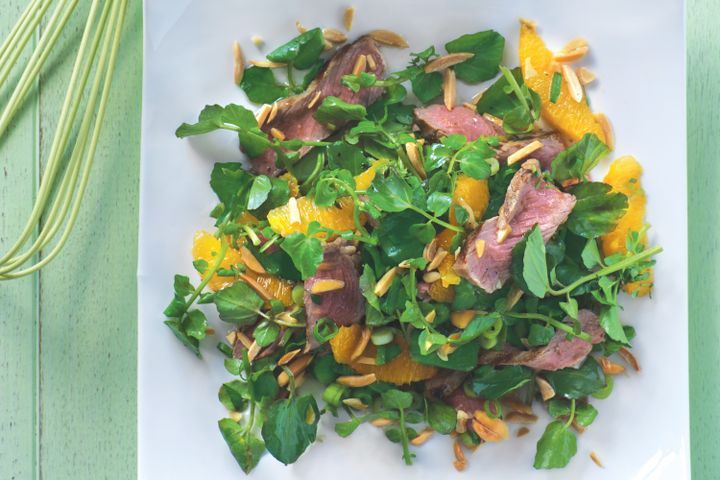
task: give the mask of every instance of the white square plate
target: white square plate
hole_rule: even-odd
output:
[[[495,28],[507,39],[505,64],[517,65],[518,17],[533,18],[552,49],[558,49],[568,40],[581,35],[589,40],[592,53],[589,64],[600,80],[589,90],[595,111],[604,111],[613,122],[617,140],[614,155],[634,154],[644,166],[652,241],[666,248],[658,260],[654,298],[630,302],[622,318],[639,330],[634,349],[644,370],[619,378],[610,399],[595,402],[601,415],[579,439],[578,453],[565,471],[536,471],[531,467],[536,443],[546,422],[544,418],[524,437],[484,446],[470,457],[470,468],[461,477],[553,479],[565,478],[662,479],[677,480],[689,478],[687,331],[685,88],[683,5],[680,0],[576,2],[557,0],[490,1],[352,0],[358,11],[352,36],[380,27],[403,33],[414,51],[472,32]],[[216,0],[146,0],[143,109],[139,275],[139,370],[138,397],[139,475],[140,479],[235,479],[244,477],[218,432],[217,421],[226,413],[217,399],[218,386],[229,379],[212,339],[204,342],[204,360],[198,360],[164,327],[162,311],[170,298],[173,273],[194,276],[189,255],[194,231],[212,226],[208,213],[216,202],[207,182],[214,162],[241,160],[236,138],[227,131],[183,141],[175,138],[174,130],[181,122],[194,120],[204,104],[248,103],[232,80],[231,42],[239,39],[248,58],[264,57],[250,41],[250,35],[261,35],[271,48],[294,36],[296,19],[308,26],[340,27],[344,4],[327,0],[309,2]],[[295,464],[286,468],[266,455],[251,477],[261,479],[436,479],[460,477],[451,466],[451,444],[447,438],[434,438],[419,450],[415,467],[403,466],[398,446],[385,440],[380,430],[366,425],[348,439],[338,438],[328,421],[321,423],[320,438]],[[392,71],[403,66],[409,53],[384,49]],[[606,467],[600,470],[588,457],[594,450]],[[219,333],[226,329],[211,315]],[[478,90],[461,90],[466,99]]]

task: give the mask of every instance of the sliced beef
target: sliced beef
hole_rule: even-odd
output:
[[[559,135],[552,133],[530,138],[519,140],[514,140],[502,143],[498,151],[498,159],[502,162],[506,162],[509,156],[532,142],[536,140],[540,141],[543,145],[542,147],[530,154],[529,158],[537,159],[544,170],[550,170],[552,162],[557,154],[566,148]]]
[[[449,110],[443,105],[436,104],[414,110],[415,122],[420,129],[423,136],[436,142],[440,137],[456,134],[464,135],[469,141],[473,141],[483,136],[505,135],[499,127],[476,112],[464,106],[459,106]]]
[[[459,388],[467,376],[466,372],[451,370],[441,369],[436,376],[426,381],[424,385],[425,393],[431,397],[440,398],[446,397]]]
[[[457,410],[462,410],[472,416],[476,410],[484,411],[484,399],[477,397],[471,397],[466,395],[463,388],[458,388],[445,398],[445,402]]]
[[[593,344],[601,343],[605,337],[604,332],[600,326],[596,315],[588,310],[579,310],[578,319],[584,332],[588,333],[592,340],[588,342],[574,336],[568,339],[565,332],[558,330],[548,345],[527,350],[523,350],[507,345],[501,350],[484,352],[479,356],[479,363],[497,365],[523,365],[538,370],[553,371],[573,366],[583,361],[591,351]],[[573,322],[567,316],[564,321],[569,324]]]
[[[343,244],[339,242],[333,242],[325,246],[323,262],[319,266],[314,276],[305,280],[304,284],[305,292],[304,299],[306,314],[306,330],[308,349],[316,348],[318,344],[313,335],[314,328],[320,318],[327,317],[340,326],[348,326],[360,322],[364,314],[364,301],[359,284],[359,276],[355,259],[350,255],[343,253],[341,249]],[[310,294],[314,284],[320,279],[332,279],[344,281],[344,287],[340,289],[318,294]]]
[[[457,273],[489,293],[499,290],[510,277],[511,255],[512,249],[535,224],[539,225],[543,238],[547,242],[561,224],[565,222],[575,204],[575,196],[560,191],[539,177],[539,165],[537,161],[531,160],[525,162],[512,179],[498,216],[489,219],[467,237],[455,263],[454,268]],[[482,256],[478,257],[476,245],[478,241],[483,241]]]
[[[362,89],[356,93],[341,84],[342,76],[351,74],[359,55],[372,56],[375,65],[374,69],[367,67],[366,71],[374,74],[379,78],[384,74],[385,63],[375,41],[367,35],[337,51],[303,93],[278,101],[278,113],[274,119],[261,127],[268,134],[273,127],[280,130],[287,139],[300,139],[310,141],[319,141],[329,136],[332,132],[313,117],[325,97],[335,96],[349,103],[361,104],[368,106],[382,95],[383,89],[377,87]],[[251,160],[252,168],[257,174],[276,175],[281,171],[276,164],[276,153],[268,149],[264,154]],[[303,155],[309,148],[300,151]]]

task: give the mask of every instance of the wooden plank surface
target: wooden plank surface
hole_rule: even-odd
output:
[[[142,44],[142,9],[140,0],[132,0],[107,120],[91,184],[75,231],[64,254],[38,277],[0,285],[0,478],[117,479],[136,478],[136,318],[135,267],[136,263]],[[720,7],[714,0],[687,0],[688,69],[688,151],[690,310],[690,378],[693,479],[706,480],[720,479],[720,455],[717,449],[720,426],[720,384],[717,367],[720,363],[719,281],[719,242],[720,167],[716,158],[720,145],[717,133],[720,129],[720,84],[716,81],[720,70],[720,34],[715,23]],[[59,64],[58,71],[43,79],[39,102],[34,98],[18,121],[13,134],[0,140],[0,252],[18,231],[29,209],[36,175],[36,151],[45,152],[62,96],[68,64]],[[4,0],[0,13],[0,37],[17,16],[26,0]],[[76,22],[68,32],[77,36],[83,28]]]
[[[36,368],[37,352],[37,275],[14,282],[0,283],[0,479],[26,479],[34,477],[37,457],[37,372]],[[37,97],[33,94],[7,134],[0,138],[0,256],[4,254],[18,236],[31,209],[37,172],[36,138],[37,126]],[[0,37],[10,29],[26,4],[26,0],[3,0],[3,5],[0,9]],[[5,105],[10,93],[9,89],[0,89],[0,108]]]
[[[720,147],[720,84],[717,79],[720,73],[720,35],[717,19],[720,14],[720,3],[714,0],[689,0],[687,4],[688,140],[689,276],[689,308],[690,312],[689,339],[690,359],[691,445],[693,478],[703,480],[720,479],[720,373],[718,367],[720,363],[720,254],[720,187],[720,163],[717,158]]]

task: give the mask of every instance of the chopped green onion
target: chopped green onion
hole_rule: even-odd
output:
[[[552,78],[550,94],[549,98],[552,103],[556,103],[559,97],[561,92],[562,82],[562,76],[559,72],[555,72]]]
[[[331,383],[324,391],[322,397],[325,402],[335,407],[339,406],[343,396],[344,396],[347,391],[347,387],[336,383]]]
[[[371,340],[374,345],[379,346],[386,345],[392,342],[394,338],[394,334],[393,329],[386,327],[374,329],[371,335]]]

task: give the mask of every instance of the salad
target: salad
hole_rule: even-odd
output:
[[[391,447],[408,466],[431,435],[449,435],[453,441],[447,457],[459,471],[467,467],[469,453],[485,442],[515,441],[534,427],[543,429],[532,464],[536,469],[564,468],[577,453],[577,433],[589,428],[599,413],[594,404],[612,393],[614,375],[640,367],[630,350],[636,330],[621,319],[620,296],[642,297],[651,293],[653,258],[662,248],[648,244],[640,163],[628,156],[616,158],[602,181],[591,170],[613,150],[613,132],[605,115],[593,113],[585,91],[594,74],[574,64],[588,53],[588,42],[576,38],[556,53],[548,49],[532,21],[520,21],[519,67],[503,66],[505,39],[493,30],[470,33],[410,54],[406,68],[389,72],[381,49],[409,47],[401,34],[377,29],[349,42],[353,10],[346,10],[345,30],[298,27],[300,34],[247,66],[239,45],[235,44],[235,80],[250,101],[260,105],[256,112],[236,104],[205,106],[196,123],[180,125],[175,134],[182,138],[225,129],[238,136],[241,152],[235,162],[215,163],[209,182],[219,201],[211,213],[216,231],[196,233],[192,250],[197,279],[175,275],[173,299],[165,311],[167,327],[195,354],[214,337],[232,379],[220,387],[219,399],[229,412],[218,427],[243,472],[250,472],[266,452],[284,464],[294,463],[316,439],[319,421],[332,422],[339,437],[351,436],[364,422],[383,429]],[[216,337],[204,312],[214,311],[227,326],[226,337]],[[457,82],[473,85],[487,82],[474,98],[458,98]],[[553,419],[546,425],[535,426],[541,408]]]

